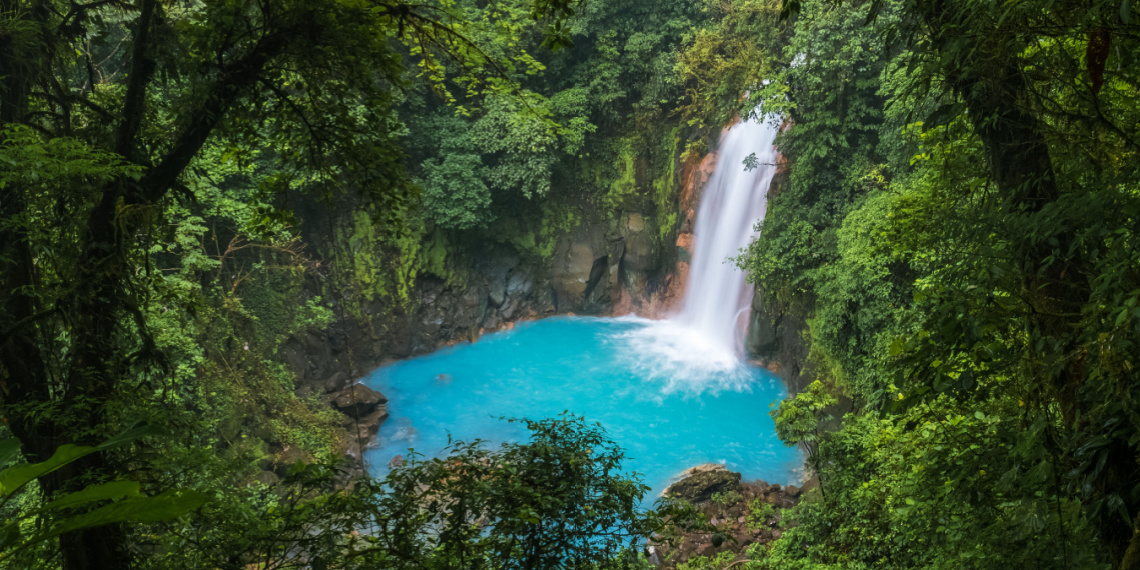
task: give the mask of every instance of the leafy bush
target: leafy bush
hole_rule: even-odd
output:
[[[769,522],[777,516],[777,509],[771,504],[755,498],[750,504],[747,522],[749,530],[757,530],[767,526]]]
[[[466,230],[485,226],[490,220],[491,193],[485,181],[485,168],[478,154],[449,154],[441,161],[430,159],[423,164],[426,178],[422,195],[424,207],[429,219],[444,229]]]

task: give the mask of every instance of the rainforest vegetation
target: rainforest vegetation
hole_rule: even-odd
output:
[[[591,220],[612,223],[637,204],[656,243],[671,245],[680,229],[677,172],[713,149],[721,128],[741,115],[786,123],[776,143],[788,163],[773,187],[760,237],[737,258],[775,315],[796,317],[812,383],[773,411],[779,437],[803,448],[820,487],[785,516],[794,521],[777,540],[736,558],[693,560],[685,568],[1140,568],[1140,380],[1136,372],[1140,316],[1140,8],[1127,0],[220,0],[0,0],[0,568],[315,568],[639,568],[644,538],[703,523],[683,504],[653,503],[644,484],[618,469],[624,455],[588,417],[521,421],[532,438],[498,448],[456,441],[447,460],[413,456],[384,479],[370,479],[346,452],[361,446],[357,432],[285,364],[286,342],[348,319],[370,322],[408,309],[423,278],[462,287],[481,252],[505,248],[537,265],[552,259],[558,237]]]

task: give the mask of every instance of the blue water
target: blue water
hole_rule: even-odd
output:
[[[372,472],[383,477],[392,456],[407,455],[409,447],[424,455],[437,455],[448,443],[448,437],[466,441],[482,439],[495,446],[504,441],[517,441],[526,436],[525,428],[499,420],[503,417],[552,418],[566,411],[601,423],[613,440],[626,450],[625,471],[636,471],[657,495],[686,468],[715,461],[743,474],[745,480],[760,479],[773,483],[798,483],[803,462],[800,452],[776,439],[770,406],[787,395],[779,379],[762,368],[736,364],[726,367],[719,357],[705,360],[692,343],[685,349],[684,334],[670,328],[669,322],[628,319],[561,317],[519,324],[515,329],[378,369],[363,381],[388,396],[390,417],[380,429],[378,447],[367,452]]]

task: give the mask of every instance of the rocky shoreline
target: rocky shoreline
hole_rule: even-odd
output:
[[[690,531],[668,541],[660,536],[652,538],[646,546],[646,553],[653,564],[664,570],[669,570],[698,557],[714,557],[727,552],[735,555],[733,561],[747,560],[746,552],[752,546],[772,542],[780,537],[784,529],[794,525],[794,521],[785,519],[783,510],[793,508],[815,486],[809,482],[803,489],[793,485],[769,484],[763,481],[742,482],[740,473],[733,472],[718,464],[705,464],[688,469],[680,480],[673,484],[664,492],[665,496],[686,501],[697,509],[705,522],[705,529]]]

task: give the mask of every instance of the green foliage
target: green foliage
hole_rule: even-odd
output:
[[[771,504],[755,498],[749,505],[747,525],[750,530],[758,530],[766,527],[778,516],[777,509]]]
[[[729,506],[741,500],[741,495],[735,491],[729,491],[725,492],[720,492],[714,493],[711,497],[711,502],[724,506]]]
[[[471,254],[499,243],[536,262],[551,260],[560,237],[587,221],[606,220],[611,230],[637,212],[654,238],[667,244],[677,230],[678,168],[735,114],[775,113],[792,127],[777,140],[789,167],[773,190],[761,236],[740,260],[776,312],[801,316],[813,383],[774,413],[778,435],[804,448],[825,492],[786,514],[799,522],[770,547],[755,547],[745,568],[884,568],[1129,567],[1140,560],[1136,350],[1140,327],[1140,258],[1135,228],[1140,217],[1138,24],[1128,2],[915,0],[679,1],[343,2],[339,1],[67,3],[14,3],[4,15],[0,67],[0,410],[30,463],[0,472],[11,567],[66,566],[234,567],[289,564],[333,568],[636,566],[637,541],[682,507],[640,512],[643,485],[617,475],[622,452],[577,419],[528,423],[534,440],[496,450],[458,443],[446,460],[415,459],[387,479],[333,490],[338,475],[331,465],[296,466],[278,483],[279,462],[342,455],[347,437],[334,410],[301,390],[285,365],[309,334],[368,309],[402,311],[425,274],[463,288]],[[100,444],[140,419],[178,435],[148,438],[144,455]],[[304,251],[300,223],[290,208],[332,226],[319,262]],[[749,524],[771,524],[771,506],[754,504]],[[189,517],[169,521],[207,494],[215,499]],[[733,565],[722,557],[690,561],[691,569]],[[839,426],[839,401],[852,410]]]
[[[622,451],[611,443],[600,428],[573,416],[540,421],[523,421],[532,435],[529,440],[491,449],[479,442],[455,442],[441,458],[426,459],[415,454],[383,480],[360,479],[340,490],[328,490],[338,471],[331,464],[295,465],[276,490],[256,486],[232,490],[244,499],[213,502],[208,510],[167,528],[171,548],[165,549],[160,567],[217,567],[233,562],[273,566],[302,560],[328,569],[517,568],[645,568],[637,549],[641,537],[665,527],[660,514],[638,508],[648,487],[621,472]]]
[[[747,102],[746,94],[753,96],[774,89],[772,81],[780,69],[780,47],[785,42],[786,24],[778,21],[779,5],[771,0],[739,0],[730,2],[703,2],[702,9],[711,13],[708,24],[692,32],[679,55],[674,69],[686,88],[679,110],[689,125],[715,129],[729,123],[736,115],[749,113],[755,105]]]
[[[542,65],[514,76],[524,87],[520,97],[480,96],[463,100],[465,114],[457,115],[428,96],[414,93],[403,110],[411,130],[406,142],[419,177],[425,181],[423,218],[434,227],[461,234],[461,242],[507,243],[526,256],[548,261],[560,232],[585,218],[624,219],[617,210],[636,210],[655,222],[655,230],[665,241],[676,228],[676,148],[686,142],[690,132],[680,130],[671,114],[682,92],[674,69],[678,50],[688,41],[689,30],[712,15],[689,2],[632,2],[586,3],[569,19],[564,30],[574,38],[575,50],[542,55]],[[523,33],[513,41],[529,53],[541,53],[535,37]],[[500,11],[517,13],[516,2],[498,5]]]
[[[467,279],[464,255],[491,241],[510,244],[526,255],[549,260],[559,237],[599,213],[600,197],[616,184],[625,202],[658,223],[648,228],[665,239],[674,228],[676,152],[689,135],[667,121],[681,91],[672,69],[689,28],[708,17],[689,2],[576,3],[553,2],[251,2],[239,0],[189,5],[158,1],[72,5],[52,0],[8,11],[0,91],[0,373],[3,414],[31,460],[45,461],[66,441],[90,447],[125,426],[143,419],[178,435],[148,439],[147,453],[137,457],[118,450],[88,456],[48,477],[9,505],[19,520],[96,482],[106,498],[126,489],[116,482],[129,480],[155,498],[176,487],[216,498],[192,519],[140,529],[111,525],[98,534],[77,526],[24,552],[15,567],[53,560],[68,568],[88,568],[90,559],[109,566],[225,567],[293,556],[276,538],[305,545],[307,533],[321,534],[323,558],[353,543],[345,534],[355,504],[327,491],[332,472],[299,473],[277,486],[279,461],[340,455],[348,440],[338,416],[284,365],[336,318],[365,316],[364,308],[396,311],[412,300],[416,280],[429,273],[459,288]],[[640,485],[618,484],[595,472],[594,488],[607,494],[607,524],[631,513]],[[589,556],[630,556],[632,541],[649,527],[633,525],[619,543],[579,541]],[[607,141],[629,139],[613,178],[591,178],[598,165],[614,166]],[[529,496],[542,517],[557,515],[535,491]],[[324,251],[308,252],[300,236]],[[649,179],[638,185],[634,165]]]
[[[701,556],[695,557],[677,566],[677,570],[723,570],[729,568],[737,557],[736,553],[728,552],[723,552],[711,557],[707,557]]]
[[[608,190],[602,197],[603,205],[607,211],[620,211],[630,197],[636,194],[638,190],[637,181],[637,160],[640,154],[635,145],[641,140],[637,137],[620,140],[616,146],[616,158],[614,166],[618,175],[610,181]]]
[[[464,230],[485,226],[490,215],[491,195],[482,175],[483,165],[479,155],[460,155],[450,154],[440,164],[430,159],[423,164],[427,176],[423,196],[425,212],[439,227],[446,229]]]
[[[933,3],[902,0],[864,3],[869,12],[841,2],[785,2],[792,29],[782,87],[760,92],[767,109],[786,109],[795,125],[778,140],[789,161],[788,181],[772,197],[762,235],[741,262],[784,311],[806,318],[812,371],[832,393],[849,397],[854,408],[837,431],[822,433],[803,410],[776,424],[790,442],[810,434],[817,444],[812,462],[826,494],[795,508],[797,524],[769,549],[754,552],[750,568],[880,568],[1129,567],[1136,522],[1135,443],[1131,426],[1133,370],[1120,355],[1135,344],[1133,309],[1137,260],[1130,246],[1137,213],[1136,143],[1136,99],[1134,44],[1134,22],[1121,20],[1118,2]]]
[[[827,388],[820,381],[815,381],[792,398],[781,402],[778,409],[771,412],[776,421],[776,433],[787,445],[797,445],[802,444],[814,447],[819,441],[822,433],[821,424],[832,419],[829,410],[837,404],[837,399],[827,392]]]
[[[838,258],[837,230],[864,194],[876,188],[868,177],[882,160],[876,151],[883,101],[878,92],[881,71],[887,62],[878,32],[863,25],[863,18],[852,10],[830,6],[826,1],[807,2],[810,12],[799,19],[781,57],[790,64],[764,90],[757,91],[750,103],[772,113],[785,113],[795,126],[781,135],[776,143],[791,162],[788,177],[771,201],[764,221],[762,237],[751,246],[744,265],[751,276],[784,304],[809,302],[817,292],[816,281],[829,281],[828,276],[817,274]]]
[[[391,492],[376,496],[376,512],[396,515],[377,521],[373,539],[391,555],[408,557],[387,567],[414,568],[456,566],[468,568],[538,568],[623,567],[632,562],[641,537],[660,529],[662,523],[655,512],[639,510],[638,505],[648,488],[637,480],[619,474],[623,452],[608,440],[601,428],[571,416],[541,421],[522,420],[531,433],[531,442],[505,445],[500,450],[488,450],[477,443],[455,443],[444,458],[427,460],[415,459],[392,472],[384,483]]]
[[[172,519],[199,508],[207,501],[204,495],[191,491],[168,491],[152,497],[141,495],[139,482],[126,480],[90,484],[84,489],[59,496],[35,510],[19,512],[16,518],[7,520],[0,528],[0,563],[18,556],[24,551],[67,533],[118,523],[151,523]],[[69,444],[62,446],[47,460],[37,463],[8,466],[0,471],[0,510],[30,484],[88,456],[128,445],[141,436],[155,434],[154,430],[143,427],[126,431],[95,446],[77,446]],[[0,439],[0,466],[12,463],[20,453],[20,442],[14,438]]]

